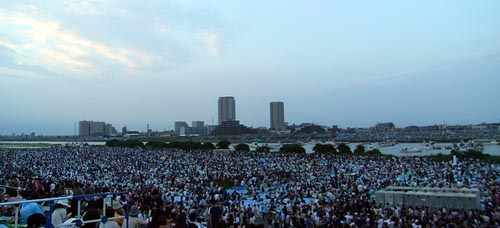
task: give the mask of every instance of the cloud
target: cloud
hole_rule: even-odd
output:
[[[18,13],[11,16],[7,19],[7,24],[21,30],[17,32],[25,39],[19,44],[10,44],[9,47],[14,48],[17,46],[23,46],[20,51],[37,53],[45,58],[42,63],[54,66],[63,63],[66,68],[73,71],[84,71],[96,67],[92,62],[86,60],[82,57],[91,56],[99,57],[119,63],[124,67],[129,68],[136,68],[145,65],[151,64],[153,58],[138,50],[127,49],[108,45],[100,42],[81,37],[64,28],[56,21],[35,19],[25,14]]]
[[[207,17],[204,10],[194,9],[167,1],[161,1],[146,5],[132,1],[100,1],[96,0],[84,1],[63,0],[59,2],[25,4],[21,2],[9,2],[8,10],[0,11],[0,44],[16,51],[15,60],[19,63],[26,63],[36,66],[40,66],[63,75],[73,75],[77,77],[93,75],[104,76],[112,74],[121,75],[148,75],[185,66],[192,63],[199,53],[206,53],[212,57],[218,57],[221,53],[221,38],[224,31],[222,20],[214,13]]]
[[[220,53],[220,40],[219,35],[215,32],[207,30],[203,30],[202,32],[198,33],[205,45],[209,54],[213,57],[218,57]]]
[[[16,62],[15,57],[17,54],[15,51],[5,46],[0,44],[0,68],[1,76],[12,75],[17,74],[17,75],[28,72],[31,75],[56,75],[55,73],[48,70],[42,67],[33,65],[18,63]]]

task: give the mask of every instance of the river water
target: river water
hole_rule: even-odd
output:
[[[435,155],[439,153],[445,154],[449,154],[450,150],[445,148],[445,146],[451,146],[451,143],[437,143],[433,145],[443,147],[440,150],[434,149],[427,150],[423,149],[422,152],[416,153],[400,153],[401,149],[405,148],[425,148],[424,143],[399,143],[394,146],[382,147],[378,147],[376,143],[372,144],[384,154],[388,154],[398,156],[418,156]],[[36,141],[0,141],[0,143],[5,144],[45,144],[60,145],[64,145],[68,142],[58,142]],[[484,149],[483,152],[488,154],[495,155],[500,155],[500,145],[484,145]],[[263,143],[256,144],[249,144],[252,150],[259,146],[266,145],[270,147],[274,150],[279,150],[282,144],[276,143],[271,143],[267,144]],[[303,146],[307,153],[312,153],[315,143],[304,143]],[[105,142],[87,142],[87,144],[92,145],[105,145]],[[348,144],[353,152],[359,143],[351,143]],[[231,144],[232,148],[238,144]]]
[[[445,149],[445,146],[452,146],[452,143],[437,143],[433,145],[436,147],[440,147],[443,149],[432,149],[428,150],[424,149],[425,145],[422,143],[400,143],[393,146],[382,147],[378,147],[376,143],[372,144],[376,148],[380,150],[384,154],[388,154],[398,156],[418,156],[435,155],[439,153],[445,154],[449,154],[451,150],[449,149]],[[484,149],[483,152],[488,154],[495,155],[500,155],[500,145],[484,145]],[[401,153],[402,148],[423,148],[422,152],[416,153]],[[312,153],[315,143],[304,143],[303,146],[307,153]],[[259,143],[258,146],[267,145],[276,150],[282,145],[278,143],[262,144]],[[353,152],[359,143],[349,143],[349,145]],[[365,145],[365,150],[367,147]]]
[[[435,155],[439,153],[445,154],[449,154],[451,150],[449,149],[445,149],[445,146],[451,146],[454,144],[448,143],[437,143],[433,145],[443,148],[439,150],[437,149],[432,149],[428,150],[424,149],[425,145],[421,143],[399,143],[394,146],[380,147],[374,146],[378,149],[384,154],[388,154],[398,156],[418,156]],[[494,155],[500,155],[500,145],[484,145],[483,153]],[[422,152],[416,153],[401,153],[402,148],[423,148]],[[304,147],[306,150],[306,152],[312,152],[314,145],[305,144]],[[349,145],[352,151],[356,148],[359,143],[350,143]],[[375,143],[371,145],[376,145]]]

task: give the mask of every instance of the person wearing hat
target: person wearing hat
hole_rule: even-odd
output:
[[[69,204],[67,199],[63,199],[65,200],[59,200],[55,201],[54,208],[53,213],[52,211],[51,221],[53,225],[59,225],[64,223],[67,219],[71,217],[71,213],[67,214],[67,209],[71,207]]]
[[[114,200],[112,204],[112,207],[115,213],[114,212],[114,217],[124,216],[125,214],[123,207],[123,206],[119,200]],[[122,218],[114,218],[116,219],[112,219],[120,226],[122,226],[123,222],[124,219]]]
[[[138,218],[138,216],[140,213],[141,212],[138,206],[134,205],[130,207],[130,209],[128,223],[128,228],[144,227],[148,222],[145,220]],[[127,222],[125,222],[122,224],[122,228],[127,228]]]

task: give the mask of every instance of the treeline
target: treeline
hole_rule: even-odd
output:
[[[118,147],[139,148],[155,150],[161,150],[174,149],[188,151],[196,151],[222,149],[228,149],[231,143],[226,140],[219,141],[216,145],[210,142],[199,143],[201,142],[186,141],[182,142],[178,141],[169,142],[169,143],[158,141],[150,141],[144,144],[144,143],[138,140],[118,140],[114,139],[106,142],[105,146],[114,147]],[[238,151],[250,151],[250,147],[246,144],[237,144],[234,149]]]
[[[478,160],[495,163],[500,163],[500,156],[493,156],[489,154],[486,154],[479,150],[470,149],[466,151],[461,151],[454,149],[452,150],[451,150],[450,154],[446,154],[438,153],[437,155],[433,155],[429,156],[435,161],[441,162],[445,161],[446,162],[451,161],[453,160],[453,156],[456,156],[458,160],[462,161],[465,160],[473,159],[474,160]]]
[[[176,141],[171,142],[151,141],[144,143],[138,140],[118,140],[114,139],[106,142],[105,146],[116,147],[138,148],[154,150],[168,150],[199,151],[209,151],[217,149],[229,149],[230,143],[229,141],[225,140],[220,141],[214,145],[213,143],[209,142],[203,142],[205,143],[189,141],[182,142]],[[342,143],[335,147],[333,144],[316,144],[313,149],[314,152],[322,154],[349,155],[353,155],[376,156],[383,154],[377,149],[366,151],[363,145],[358,145],[354,151],[345,143]],[[305,148],[300,144],[283,144],[279,150],[282,153],[294,153],[305,154],[306,152]],[[251,151],[250,146],[244,143],[240,143],[232,148],[236,151],[243,151],[241,152]],[[271,147],[264,145],[255,148],[255,152],[271,152]]]
[[[118,140],[114,139],[106,142],[105,146],[112,147],[119,147],[136,148],[145,148],[145,147],[144,143],[138,140]]]
[[[377,149],[369,150],[365,150],[365,146],[361,144],[357,145],[356,149],[353,152],[351,149],[348,145],[344,143],[340,143],[336,148],[333,144],[316,144],[313,149],[316,153],[327,154],[348,155],[370,156],[378,156],[382,155],[381,151]]]

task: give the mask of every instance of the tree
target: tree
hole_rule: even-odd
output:
[[[328,154],[332,154],[337,152],[335,148],[332,144],[316,144],[313,149],[316,153]]]
[[[124,141],[113,139],[114,140],[107,141],[105,145],[107,146],[114,147],[121,147],[138,148],[145,148],[144,143],[138,140],[128,140]]]
[[[202,144],[202,149],[204,150],[211,151],[215,149],[216,149],[214,145],[212,145],[214,144],[210,142],[206,142]]]
[[[221,140],[223,141],[219,141],[217,144],[217,148],[220,149],[228,149],[230,144],[231,144],[230,142],[226,140]]]
[[[360,144],[358,145],[357,146],[355,150],[354,149],[354,154],[358,155],[362,155],[365,154],[365,149],[364,145]]]
[[[368,155],[373,156],[377,156],[382,154],[380,150],[378,149],[372,149],[374,150],[370,150],[366,152]]]
[[[202,144],[198,142],[188,141],[186,142],[181,142],[180,145],[180,149],[186,151],[190,151],[201,150],[202,148]]]
[[[353,154],[352,153],[351,148],[347,145],[345,143],[341,143],[337,146],[337,150],[338,150],[340,154],[347,155]]]
[[[246,152],[250,151],[250,149],[249,145],[248,145],[244,143],[241,143],[235,146],[235,151],[246,151]]]
[[[181,142],[175,141],[168,143],[167,148],[174,149],[181,149]]]
[[[105,144],[105,146],[112,147],[121,147],[123,143],[122,142],[122,141],[115,139],[114,139],[107,141]]]
[[[167,144],[163,142],[157,141],[150,141],[146,143],[146,148],[151,149],[156,149],[158,150],[165,149],[167,148]]]
[[[124,143],[123,145],[124,147],[135,148],[145,148],[145,147],[144,143],[138,140],[127,140],[122,143]]]
[[[256,152],[270,152],[271,148],[269,146],[263,145],[265,146],[259,146],[256,148]]]
[[[306,152],[304,148],[301,145],[297,144],[285,144],[280,148],[280,152],[283,153],[298,153],[305,154]]]

